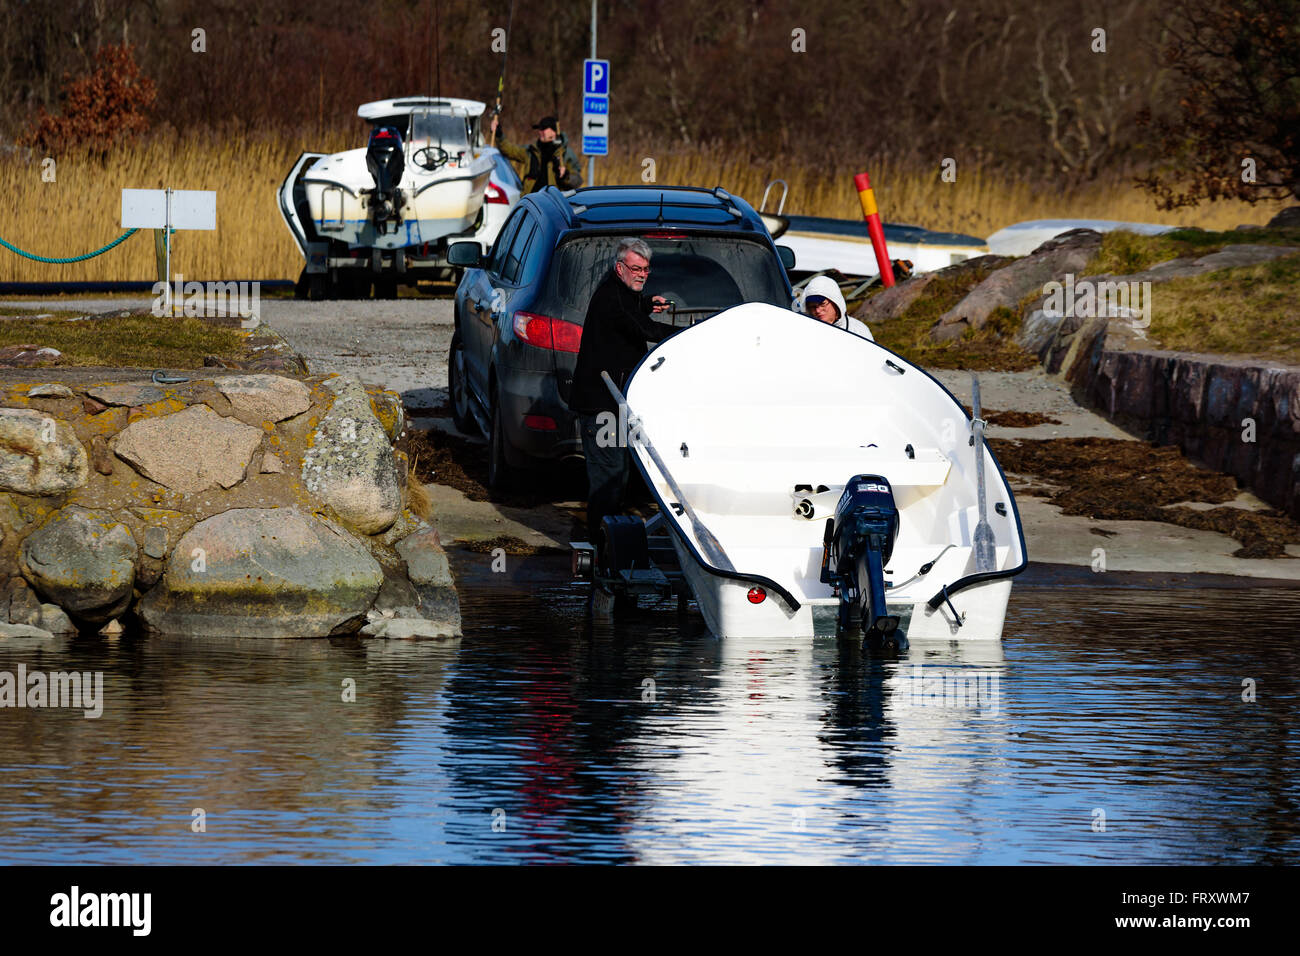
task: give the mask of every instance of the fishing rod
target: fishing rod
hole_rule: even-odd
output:
[[[506,35],[506,42],[498,84],[493,116],[498,118],[498,126],[502,103],[504,80],[510,44],[514,5],[514,0],[511,0],[508,16],[508,21]],[[496,128],[492,128],[489,145],[495,147]]]

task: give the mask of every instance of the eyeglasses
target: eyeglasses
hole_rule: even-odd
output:
[[[625,261],[620,263],[626,269],[634,275],[647,275],[651,272],[649,266],[636,267],[628,265]]]

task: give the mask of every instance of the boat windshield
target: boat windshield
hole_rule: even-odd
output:
[[[674,324],[685,326],[736,305],[748,302],[763,302],[789,309],[791,300],[782,280],[782,265],[770,247],[758,241],[727,236],[677,236],[665,239],[649,235],[643,237],[652,250],[651,272],[643,291],[648,295],[663,295],[675,304]],[[563,304],[564,318],[581,325],[596,286],[610,274],[620,235],[576,237],[559,248],[551,273],[552,291]]]
[[[456,114],[422,110],[412,112],[410,119],[410,133],[408,142],[414,149],[432,145],[440,147],[452,154],[469,150],[471,139],[471,118],[462,113]]]

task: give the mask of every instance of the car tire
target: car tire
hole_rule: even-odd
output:
[[[488,486],[492,492],[507,492],[517,486],[519,474],[508,462],[505,455],[505,440],[501,409],[501,396],[498,389],[493,405],[489,441]]]
[[[470,407],[471,400],[466,375],[466,366],[465,351],[459,332],[454,332],[450,345],[448,363],[448,391],[453,423],[458,430],[467,435],[476,435],[479,431]]]

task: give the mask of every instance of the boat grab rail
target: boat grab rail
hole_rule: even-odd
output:
[[[628,431],[628,441],[638,441],[645,449],[660,472],[690,521],[696,538],[708,554],[710,562],[726,571],[734,571],[735,567],[716,538],[700,520],[656,450],[635,425],[636,417],[622,393],[606,371],[601,371],[602,378],[616,401],[627,409]]]
[[[623,394],[614,383],[607,372],[602,371],[602,378],[616,401],[627,410],[629,440],[638,440],[660,472],[678,500],[677,504],[691,522],[695,537],[706,550],[715,549],[717,553],[706,558],[698,553],[688,538],[677,529],[685,545],[708,573],[734,580],[756,584],[779,596],[793,613],[801,608],[801,602],[786,588],[766,576],[737,571],[717,540],[698,518],[655,449],[638,427],[631,427],[635,417]],[[639,457],[633,457],[660,506],[662,516],[667,507],[659,494]]]

